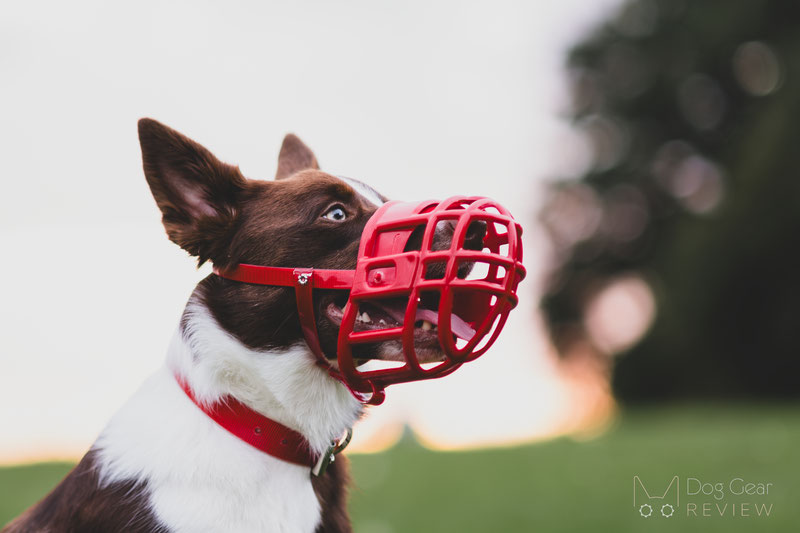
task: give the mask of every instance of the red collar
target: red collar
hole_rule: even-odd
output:
[[[182,378],[176,375],[176,380],[187,395],[202,411],[218,424],[238,438],[263,452],[285,461],[311,468],[318,464],[319,455],[313,453],[308,442],[303,435],[277,422],[258,413],[234,398],[228,397],[223,401],[209,406],[205,405],[197,400],[192,390]]]

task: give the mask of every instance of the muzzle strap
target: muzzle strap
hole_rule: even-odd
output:
[[[330,376],[342,383],[361,403],[375,403],[383,400],[383,394],[367,393],[353,389],[340,372],[329,361],[322,350],[319,340],[315,317],[313,299],[313,288],[350,290],[353,286],[354,270],[331,270],[307,268],[294,268],[274,267],[245,264],[240,264],[230,269],[224,270],[215,267],[213,271],[218,276],[238,282],[274,286],[294,287],[299,319],[303,336],[309,348],[317,359],[317,364],[326,370]]]
[[[313,291],[317,270],[310,268],[298,268],[293,270],[293,274],[295,286],[296,302],[300,322],[303,335],[308,346],[317,358],[317,364],[327,370],[330,376],[342,383],[354,397],[363,403],[380,403],[383,399],[383,395],[370,394],[354,390],[338,370],[336,370],[324,354],[320,345],[314,312],[313,299]],[[321,282],[326,285],[331,283],[330,278]]]
[[[275,267],[245,264],[239,264],[231,268],[223,270],[214,266],[213,270],[216,275],[231,280],[247,283],[271,286],[277,286],[296,287],[298,283],[298,272],[313,272],[313,275],[307,278],[311,288],[351,290],[353,283],[355,270],[329,270],[323,269]]]
[[[330,368],[330,364],[327,360],[321,348],[315,320],[313,304],[314,269],[308,268],[298,268],[293,270],[292,274],[295,291],[297,308],[301,327],[303,335],[312,353],[317,357],[319,364],[324,366]]]
[[[319,364],[329,370],[334,377],[341,380],[341,378],[325,357],[320,344],[316,324],[313,301],[313,289],[318,288],[349,290],[353,284],[354,271],[344,270],[330,270],[307,268],[286,268],[244,264],[240,264],[230,269],[224,270],[214,267],[214,273],[218,276],[239,282],[272,286],[294,287],[295,291],[297,309],[303,335],[310,349],[317,359]]]

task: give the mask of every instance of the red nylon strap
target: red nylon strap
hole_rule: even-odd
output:
[[[334,368],[323,353],[319,340],[314,313],[312,286],[315,286],[314,281],[321,271],[313,269],[296,268],[293,272],[297,308],[302,331],[307,344],[312,352],[317,358],[319,366],[327,369],[329,375],[343,384],[362,403],[367,401],[371,396],[363,392],[354,390],[338,370]],[[326,271],[330,272],[349,272],[347,271]]]
[[[373,386],[371,392],[355,391],[337,369],[332,366],[322,351],[317,331],[313,303],[313,289],[321,288],[351,290],[353,285],[355,270],[331,270],[307,268],[294,268],[274,267],[245,264],[240,264],[231,269],[224,270],[214,267],[214,273],[218,276],[240,282],[276,286],[294,287],[299,319],[303,335],[310,349],[317,359],[318,365],[326,369],[330,376],[342,383],[362,403],[371,402],[383,397],[382,391],[379,395]]]
[[[186,382],[179,376],[175,375],[177,382],[194,404],[219,425],[238,438],[263,452],[282,460],[310,468],[316,464],[317,459],[311,451],[307,440],[299,433],[275,421],[260,414],[233,398],[228,397],[223,401],[208,407],[198,401],[193,392]]]
[[[292,284],[295,288],[297,309],[303,334],[307,344],[319,361],[329,368],[330,366],[321,348],[319,341],[314,314],[312,290],[318,273],[313,269],[293,269],[292,276],[293,280]]]
[[[328,369],[332,376],[342,380],[326,358],[321,348],[317,332],[313,304],[313,288],[339,288],[348,290],[352,287],[354,271],[338,270],[318,270],[311,268],[292,268],[272,267],[244,264],[240,264],[236,267],[224,271],[215,267],[214,272],[219,276],[239,282],[278,286],[294,287],[299,318],[303,335],[310,349],[317,359],[320,365]]]
[[[296,279],[295,272],[299,270],[306,272],[313,272],[311,288],[320,288],[350,290],[353,285],[355,270],[298,269],[294,268],[274,267],[245,264],[240,264],[230,269],[222,270],[214,267],[214,273],[222,277],[233,280],[248,283],[277,286],[296,286]]]

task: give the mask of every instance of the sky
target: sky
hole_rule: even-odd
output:
[[[534,2],[524,0],[369,2],[162,2],[146,0],[123,5],[104,2],[16,2],[0,21],[0,114],[0,153],[3,161],[0,236],[5,250],[0,272],[5,283],[0,305],[0,463],[81,456],[117,408],[163,362],[167,344],[193,286],[209,272],[167,240],[141,170],[135,121],[147,115],[187,134],[251,178],[272,179],[281,140],[288,131],[298,134],[315,152],[323,170],[364,180],[390,198],[409,200],[464,194],[491,196],[507,206],[525,228],[526,265],[531,274],[521,287],[521,302],[495,346],[485,356],[445,379],[388,388],[386,405],[374,408],[355,431],[354,450],[371,451],[391,443],[407,423],[425,444],[443,449],[511,444],[573,430],[602,403],[602,395],[559,366],[543,333],[535,305],[546,258],[543,236],[535,221],[544,179],[581,169],[589,157],[562,118],[568,102],[563,53],[619,4],[619,0]]]

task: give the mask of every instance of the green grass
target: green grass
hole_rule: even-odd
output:
[[[0,524],[4,524],[17,515],[23,510],[43,496],[69,472],[73,465],[66,463],[43,463],[39,464],[0,468]]]
[[[647,531],[696,532],[795,532],[800,521],[800,460],[800,406],[732,405],[726,406],[681,406],[627,411],[609,432],[591,441],[581,442],[566,438],[522,447],[465,452],[432,452],[407,439],[388,453],[355,456],[350,457],[355,483],[350,500],[356,533],[452,532],[598,532]],[[51,464],[0,469],[0,523],[4,523],[46,492],[68,470],[69,465]],[[633,506],[633,475],[639,475],[652,494],[664,490],[674,475],[680,476],[681,501],[673,518],[640,518]],[[728,485],[732,478],[772,484],[769,495],[738,496],[727,494],[718,502],[711,496],[686,496],[687,477]],[[746,502],[773,504],[770,517],[738,517],[739,505]],[[687,502],[698,504],[698,517],[686,517]],[[702,517],[702,503],[709,502],[712,516]],[[714,504],[727,505],[725,517],[718,516]],[[730,516],[732,504],[737,505],[737,517]]]

